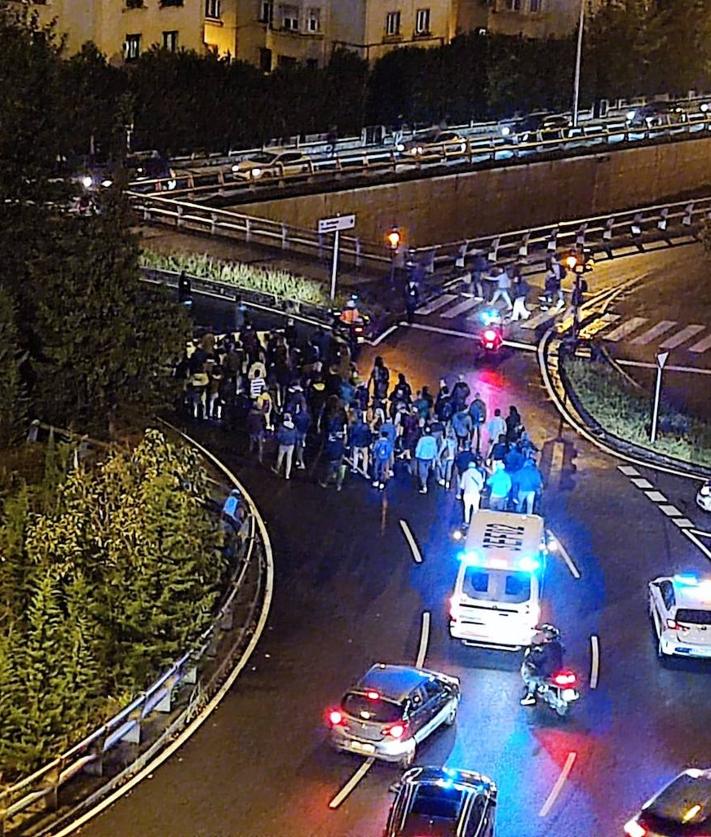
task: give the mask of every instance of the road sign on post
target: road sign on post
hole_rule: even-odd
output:
[[[318,225],[318,231],[320,235],[330,233],[334,233],[333,255],[332,264],[330,297],[332,301],[335,298],[340,240],[340,231],[351,229],[355,227],[356,218],[355,214],[349,215],[320,219]]]
[[[651,444],[656,442],[659,411],[661,393],[662,377],[663,370],[669,356],[669,352],[661,352],[656,355],[657,367],[657,372],[655,390],[653,405],[653,410],[650,437]]]

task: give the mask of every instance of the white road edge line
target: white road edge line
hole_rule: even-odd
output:
[[[422,563],[423,559],[420,551],[413,534],[409,526],[405,520],[401,518],[400,525],[404,535],[410,547],[414,561],[417,563]]]
[[[599,681],[600,659],[600,650],[599,637],[596,635],[591,635],[590,639],[591,645],[591,664],[590,689],[596,689]]]
[[[427,654],[430,628],[431,615],[429,611],[424,611],[422,614],[420,639],[417,656],[415,664],[415,668],[422,668]]]
[[[545,801],[539,813],[539,817],[545,817],[550,811],[558,797],[577,757],[577,752],[569,752],[562,770],[548,797]]]
[[[711,538],[711,532],[704,531],[697,529],[693,528],[688,530],[693,534],[697,536],[707,538]]]
[[[711,561],[711,550],[695,536],[690,529],[681,529],[680,531],[688,537],[699,549]]]
[[[189,436],[161,418],[161,422],[179,434],[199,450],[240,489],[247,502],[254,510],[259,530],[264,542],[267,573],[264,604],[254,633],[244,653],[220,689],[197,718],[153,760],[118,789],[61,831],[55,833],[53,837],[64,837],[71,834],[121,798],[157,769],[197,731],[218,706],[232,686],[252,655],[264,631],[272,602],[274,579],[274,564],[271,544],[265,524],[251,496],[229,468],[222,463],[217,457]]]
[[[379,336],[376,340],[372,341],[371,346],[377,346],[389,336],[398,329],[398,325],[394,324]]]
[[[581,579],[581,574],[571,557],[559,539],[553,532],[549,530],[549,534],[551,535],[557,546],[557,551],[559,551],[573,577],[577,580]]]
[[[364,777],[373,765],[375,761],[374,757],[369,757],[359,767],[343,787],[329,803],[329,808],[334,810],[340,806]]]

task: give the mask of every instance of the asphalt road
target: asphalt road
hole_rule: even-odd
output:
[[[271,531],[276,559],[275,597],[267,629],[247,670],[207,724],[149,780],[82,830],[92,837],[124,835],[191,837],[343,837],[381,834],[391,799],[387,789],[399,773],[393,766],[375,764],[336,811],[328,805],[362,762],[328,750],[323,712],[373,661],[414,662],[421,639],[422,613],[432,614],[425,665],[461,677],[463,698],[456,726],[437,734],[418,751],[418,762],[476,769],[495,779],[500,789],[497,834],[513,837],[603,837],[621,834],[622,824],[653,791],[683,767],[710,762],[709,667],[685,661],[662,667],[657,661],[646,609],[646,582],[660,573],[709,569],[709,560],[610,459],[562,428],[541,387],[532,354],[510,354],[490,368],[473,369],[469,343],[461,337],[405,330],[378,348],[392,371],[404,371],[419,385],[463,373],[493,407],[516,403],[542,452],[545,518],[581,574],[578,580],[560,557],[549,564],[543,615],[562,627],[569,662],[583,678],[583,696],[573,715],[563,722],[542,708],[520,708],[519,655],[469,649],[448,638],[446,609],[457,568],[450,533],[461,513],[452,495],[436,489],[421,497],[404,473],[381,494],[359,477],[351,477],[341,494],[317,486],[311,468],[286,483],[244,456],[242,439],[205,424],[189,428],[237,471],[252,491]],[[701,528],[711,528],[693,508],[693,482],[642,473]],[[591,689],[591,636],[599,637],[600,661],[597,688]],[[408,522],[424,560],[416,564],[399,525]],[[566,781],[559,783],[564,766],[573,763]]]

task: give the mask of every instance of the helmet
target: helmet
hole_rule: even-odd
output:
[[[544,637],[544,641],[549,641],[558,640],[560,637],[560,631],[553,624],[545,623],[537,627],[538,632]]]

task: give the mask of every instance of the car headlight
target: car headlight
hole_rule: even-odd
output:
[[[631,110],[626,113],[626,117],[627,121],[631,121],[634,120],[637,111]]]
[[[711,495],[711,486],[707,485],[703,485],[699,491],[700,496],[702,496],[707,497]]]
[[[102,180],[101,184],[103,188],[108,188],[112,186],[113,181],[112,180],[107,178],[107,179]]]
[[[93,184],[93,177],[86,175],[81,178],[82,186],[86,189],[90,189]]]
[[[501,129],[501,134],[505,137],[506,137],[510,136],[511,132],[511,128],[508,126],[503,126]]]
[[[177,181],[174,179],[172,179],[167,182],[167,186],[168,190],[172,190],[176,189],[177,185]]]
[[[402,152],[406,149],[405,148],[404,144],[400,143],[398,143],[395,147],[398,152]]]
[[[262,169],[257,167],[250,170],[250,176],[255,179],[261,177],[263,173]]]

